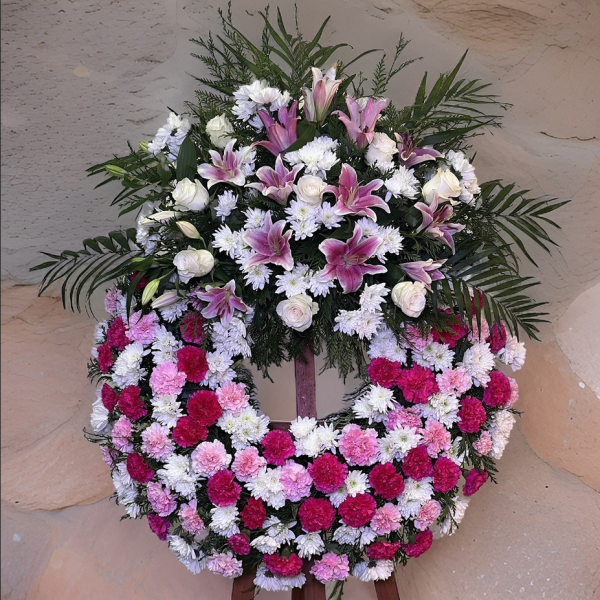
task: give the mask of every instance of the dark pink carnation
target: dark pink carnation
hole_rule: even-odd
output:
[[[415,365],[410,369],[401,369],[400,373],[397,380],[397,386],[401,389],[406,400],[416,404],[423,404],[428,402],[428,397],[440,391],[434,373],[430,370],[419,365]]]
[[[279,430],[272,430],[262,439],[263,454],[270,465],[283,466],[288,458],[294,456],[296,449],[290,432]]]
[[[463,494],[466,496],[470,496],[477,492],[481,487],[488,479],[488,473],[482,470],[476,469],[471,469],[467,475],[465,479],[465,483],[463,486]]]
[[[392,463],[379,464],[374,467],[369,475],[369,481],[374,490],[378,495],[387,500],[391,500],[396,498],[404,491],[404,482],[403,478],[397,471]]]
[[[266,518],[266,511],[263,500],[250,497],[245,506],[240,513],[244,526],[252,530],[261,528]]]
[[[381,541],[383,542],[377,542],[372,544],[367,548],[366,553],[369,558],[373,560],[392,560],[402,544],[399,542],[393,543]]]
[[[432,462],[425,445],[420,445],[410,450],[404,460],[402,467],[405,475],[417,481],[432,475],[433,471]]]
[[[170,525],[170,521],[168,517],[162,517],[156,514],[150,513],[147,516],[149,525],[151,530],[158,536],[161,541],[166,541]]]
[[[311,497],[304,501],[299,508],[298,515],[303,529],[309,533],[329,529],[335,520],[336,511],[330,501],[325,499]]]
[[[208,481],[207,488],[208,496],[212,503],[221,507],[235,504],[239,498],[241,493],[241,486],[235,480],[234,473],[227,469],[223,469],[211,477]]]
[[[208,436],[208,431],[206,427],[187,415],[179,419],[173,430],[172,435],[174,441],[181,447],[189,447],[197,445],[201,441],[206,440]]]
[[[483,400],[488,406],[495,407],[504,406],[510,402],[512,392],[509,378],[499,371],[492,371],[490,374],[490,379],[484,391]]]
[[[458,426],[460,430],[466,433],[474,433],[478,432],[482,424],[486,421],[487,415],[484,407],[480,400],[471,396],[466,396],[461,402],[461,407],[458,413],[459,420],[458,422]]]
[[[141,278],[136,287],[136,291],[140,291],[144,289],[150,279],[146,276],[145,276]],[[134,281],[139,274],[139,271],[133,271],[129,276],[130,281]]]
[[[433,535],[430,529],[416,534],[414,543],[410,544],[402,544],[402,547],[408,557],[416,558],[425,552],[431,547],[433,540]]]
[[[439,492],[446,493],[452,490],[456,485],[461,475],[461,470],[451,459],[444,457],[440,457],[435,462],[433,474],[433,488],[435,492]]]
[[[343,522],[347,525],[358,528],[364,526],[372,519],[375,514],[376,508],[376,501],[370,494],[362,493],[353,497],[349,495],[339,506],[338,510]]]
[[[108,342],[97,347],[97,356],[98,366],[99,370],[103,373],[107,373],[110,368],[114,363],[113,355],[112,354],[112,350],[108,344]]]
[[[189,399],[187,405],[187,410],[189,414],[194,420],[203,425],[208,427],[214,425],[221,416],[223,412],[216,393],[208,390],[202,390],[194,393]]]
[[[118,400],[118,407],[123,413],[133,421],[137,420],[145,416],[148,412],[147,406],[140,398],[141,389],[137,386],[127,386],[121,393]]]
[[[302,569],[303,563],[302,559],[295,553],[290,553],[289,556],[283,556],[275,554],[265,555],[263,556],[263,560],[267,568],[274,574],[281,577],[294,577],[300,573]]]
[[[400,372],[401,364],[397,362],[390,361],[384,358],[375,358],[370,363],[367,369],[367,372],[372,382],[377,385],[387,388],[393,387]]]
[[[139,483],[146,483],[152,480],[154,476],[154,472],[148,465],[143,457],[135,452],[128,454],[126,466],[129,474],[133,480]]]
[[[459,315],[454,315],[445,323],[451,331],[444,331],[433,328],[431,333],[433,337],[434,341],[443,343],[448,345],[451,349],[455,347],[458,341],[465,337],[469,330],[469,328],[465,325],[463,323]],[[451,315],[450,311],[446,310],[446,314]]]
[[[117,403],[118,397],[117,392],[108,384],[104,382],[101,392],[101,399],[105,407],[109,412],[113,411]]]
[[[313,463],[308,465],[308,471],[313,480],[313,483],[316,489],[324,493],[332,493],[341,487],[344,483],[348,472],[348,468],[346,464],[340,462],[337,457],[330,453],[326,453],[314,460]]]
[[[201,348],[194,346],[185,346],[177,351],[178,363],[178,370],[185,373],[188,381],[196,383],[202,382],[208,372],[208,363],[206,357],[206,352]]]
[[[496,354],[505,347],[507,338],[506,330],[504,325],[502,322],[499,327],[495,322],[490,329],[490,334],[485,341],[490,344],[490,349],[492,353]]]
[[[185,342],[197,344],[201,344],[205,338],[204,324],[205,322],[203,317],[199,312],[191,311],[184,315],[179,326],[182,338]]]
[[[107,343],[113,348],[120,351],[124,349],[130,342],[126,334],[126,326],[121,317],[119,317],[113,321],[108,330],[107,335]]]
[[[251,548],[249,540],[247,536],[241,532],[237,534],[233,535],[228,538],[228,545],[236,554],[244,556],[250,554]]]

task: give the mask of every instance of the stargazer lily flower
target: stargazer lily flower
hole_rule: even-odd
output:
[[[293,189],[293,185],[298,172],[303,168],[302,164],[294,166],[291,171],[287,169],[282,160],[281,155],[278,154],[275,165],[275,170],[267,166],[263,166],[257,170],[256,175],[261,182],[247,184],[246,187],[257,189],[265,196],[270,198],[282,205],[286,204],[289,196]]]
[[[214,287],[207,285],[204,292],[198,290],[189,294],[208,303],[206,307],[201,310],[201,314],[208,319],[214,318],[218,316],[223,324],[227,324],[231,321],[235,309],[245,313],[248,309],[247,305],[235,294],[235,282],[232,278],[224,287]]]
[[[320,122],[324,119],[338,89],[343,80],[336,80],[336,66],[334,65],[323,75],[321,70],[314,67],[312,68],[313,78],[313,83],[312,90],[305,88],[302,89],[304,100],[303,110],[308,121],[316,122]]]
[[[398,142],[397,146],[399,153],[399,163],[408,168],[420,163],[427,161],[434,160],[442,156],[442,154],[432,148],[420,148],[415,146],[411,136],[405,133],[400,135],[396,132],[395,136]]]
[[[445,278],[444,274],[439,271],[440,267],[445,263],[447,259],[435,261],[431,258],[426,261],[417,261],[405,263],[399,265],[402,270],[406,272],[411,279],[418,281],[424,284],[428,290],[431,290],[431,285],[432,281],[440,280]]]
[[[455,253],[455,244],[453,238],[454,234],[464,229],[465,225],[461,224],[445,223],[453,215],[453,208],[449,203],[445,203],[438,210],[439,200],[435,193],[433,199],[430,205],[422,202],[418,202],[413,206],[421,212],[423,219],[422,223],[417,230],[417,232],[424,231],[443,242],[451,248],[453,253]]]
[[[297,130],[297,122],[300,118],[296,113],[298,103],[296,100],[289,109],[283,107],[279,109],[278,114],[279,123],[278,124],[266,110],[258,110],[258,115],[264,124],[269,141],[261,141],[253,143],[253,146],[263,146],[271,153],[276,156],[288,148],[298,139]]]
[[[242,239],[257,253],[253,256],[245,263],[245,267],[249,267],[257,265],[270,263],[280,265],[289,272],[293,267],[294,263],[289,242],[292,231],[290,230],[283,234],[283,229],[286,225],[286,221],[282,219],[274,224],[272,222],[271,212],[267,211],[262,228],[249,230],[244,233]]]
[[[350,116],[341,111],[335,111],[331,114],[337,115],[340,120],[345,124],[349,138],[356,142],[359,148],[364,148],[373,141],[375,125],[381,111],[388,106],[389,101],[385,99],[376,100],[370,97],[362,109],[356,99],[348,96],[346,102]]]
[[[351,214],[367,216],[375,221],[377,220],[376,214],[370,207],[380,208],[389,213],[390,209],[387,203],[381,198],[370,193],[382,187],[384,182],[380,179],[376,179],[364,186],[359,186],[356,172],[354,168],[347,164],[343,164],[337,188],[331,185],[324,188],[323,193],[330,192],[334,194],[337,200],[334,208],[337,215]]]
[[[327,264],[320,275],[324,281],[338,280],[345,293],[355,292],[361,287],[364,275],[382,273],[387,271],[386,267],[382,265],[365,264],[367,260],[373,257],[376,253],[381,241],[378,236],[373,236],[361,241],[362,229],[359,225],[355,225],[352,237],[346,242],[332,238],[324,240],[319,246],[319,250],[326,256]]]
[[[240,186],[245,185],[246,177],[242,168],[244,162],[248,155],[252,150],[251,146],[243,147],[237,151],[233,151],[233,147],[237,140],[233,138],[226,146],[222,155],[218,152],[214,150],[209,150],[212,160],[212,164],[205,163],[200,165],[197,170],[199,175],[208,180],[207,189],[218,183],[225,182]]]

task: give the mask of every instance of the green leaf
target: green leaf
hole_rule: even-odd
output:
[[[181,144],[177,158],[176,177],[178,181],[180,181],[187,178],[193,181],[197,172],[197,149],[189,134]]]

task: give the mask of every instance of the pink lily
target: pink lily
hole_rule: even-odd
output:
[[[359,186],[356,172],[354,168],[347,164],[343,164],[339,180],[339,187],[330,185],[324,188],[323,193],[330,192],[336,196],[337,201],[335,207],[336,214],[340,215],[351,214],[367,216],[376,221],[377,217],[375,213],[370,207],[380,208],[389,213],[390,209],[387,203],[381,198],[370,193],[382,187],[384,182],[380,179],[376,179],[364,186]]]
[[[283,107],[279,109],[278,114],[279,123],[278,124],[266,110],[258,110],[258,115],[264,124],[269,141],[254,142],[253,146],[263,146],[271,153],[276,156],[289,147],[298,139],[297,130],[297,122],[301,117],[296,116],[297,102],[296,100],[289,109]]]
[[[304,99],[304,103],[303,107],[306,119],[313,122],[320,122],[324,119],[336,93],[338,88],[343,80],[336,80],[336,66],[334,65],[323,75],[320,69],[312,67],[313,79],[312,91],[307,88],[302,89]]]
[[[372,274],[383,273],[387,271],[386,266],[365,264],[368,259],[374,256],[381,242],[378,236],[369,237],[361,242],[362,228],[356,224],[352,237],[346,242],[331,238],[324,240],[319,246],[319,250],[326,256],[327,264],[323,270],[321,276],[324,281],[338,279],[345,293],[352,293],[361,287],[364,274]]]
[[[428,290],[431,290],[431,285],[432,281],[444,279],[445,275],[438,270],[445,263],[447,259],[435,261],[430,259],[426,261],[417,261],[400,264],[400,268],[406,272],[413,280],[421,282],[425,285]]]
[[[222,155],[218,152],[214,150],[209,150],[212,160],[212,164],[205,163],[200,165],[197,170],[199,175],[208,180],[207,188],[209,188],[220,182],[231,183],[242,187],[245,183],[246,177],[243,171],[242,166],[247,156],[251,151],[251,147],[244,147],[237,151],[233,151],[233,147],[237,140],[233,138],[226,146]]]
[[[373,98],[368,99],[363,109],[355,99],[347,96],[346,103],[351,116],[348,116],[340,110],[332,112],[343,122],[346,127],[348,135],[352,140],[356,142],[359,148],[364,148],[373,141],[375,125],[381,111],[388,106],[389,101],[385,99],[377,100]]]
[[[227,324],[231,321],[235,309],[245,313],[248,309],[247,305],[235,294],[235,282],[232,278],[224,287],[213,287],[207,285],[204,292],[198,291],[191,293],[196,297],[208,303],[206,307],[202,309],[201,313],[205,318],[210,319],[219,316],[222,323]]]
[[[303,167],[303,165],[295,165],[291,171],[284,166],[281,156],[278,154],[275,165],[275,170],[267,166],[263,166],[257,170],[256,175],[260,180],[260,182],[250,183],[245,186],[256,189],[264,195],[272,199],[282,205],[286,205],[289,195],[293,190],[292,186],[298,173]]]
[[[454,234],[464,229],[465,225],[445,223],[452,216],[453,208],[449,203],[445,203],[438,209],[439,200],[435,192],[433,198],[431,205],[422,202],[418,202],[414,205],[422,214],[423,220],[417,231],[424,231],[446,244],[455,252],[455,244],[453,238]]]
[[[435,160],[443,155],[432,148],[422,148],[416,147],[410,135],[405,133],[401,135],[397,133],[395,135],[398,142],[397,146],[399,151],[399,163],[407,168],[426,161]]]
[[[243,234],[243,239],[257,254],[251,257],[246,263],[247,268],[254,265],[270,263],[280,265],[287,271],[292,270],[294,263],[289,242],[292,231],[290,230],[283,234],[283,229],[286,224],[286,220],[280,220],[273,224],[270,211],[268,211],[262,228],[249,230]]]

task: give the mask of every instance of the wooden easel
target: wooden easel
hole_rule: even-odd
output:
[[[295,358],[295,371],[296,405],[298,416],[317,418],[316,401],[316,378],[314,356],[306,343],[303,349],[304,361],[299,358]],[[306,577],[306,582],[303,588],[293,588],[292,593],[292,600],[326,600],[325,587],[310,574],[311,562],[305,561],[303,571]],[[233,581],[231,600],[254,600],[254,584],[255,570],[245,572]],[[376,595],[378,600],[399,600],[399,595],[393,574],[388,580],[375,582]],[[271,425],[276,429],[289,430],[289,422],[275,421]]]

